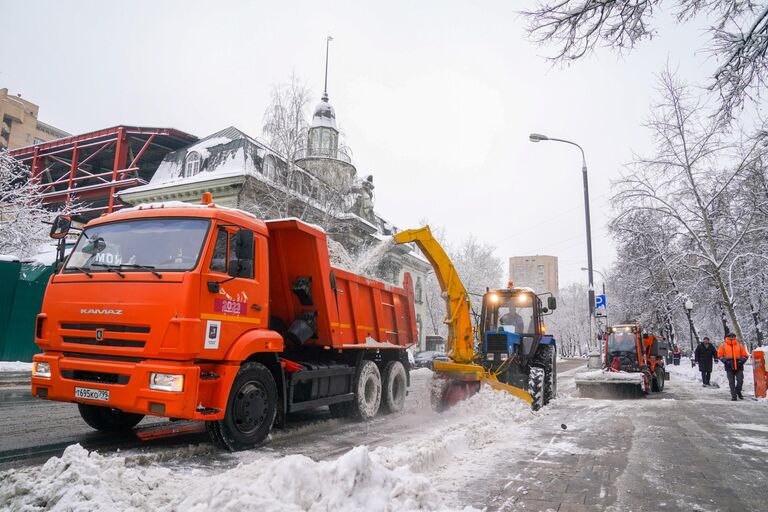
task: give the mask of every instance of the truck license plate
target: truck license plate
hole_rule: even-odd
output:
[[[101,401],[109,401],[110,394],[109,390],[91,389],[92,388],[75,387],[75,393],[74,391],[75,398],[92,400]]]

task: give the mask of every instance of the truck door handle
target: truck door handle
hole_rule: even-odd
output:
[[[254,304],[250,307],[256,311],[260,311],[262,310],[262,306],[258,304]]]

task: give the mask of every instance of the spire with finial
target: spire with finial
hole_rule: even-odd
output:
[[[324,85],[323,100],[328,102],[327,85],[328,73],[329,51],[329,43],[333,40],[332,36],[328,35],[326,42],[326,51],[325,68]]]

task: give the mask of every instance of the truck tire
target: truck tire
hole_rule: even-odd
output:
[[[206,427],[212,442],[219,447],[234,451],[254,448],[263,442],[269,434],[276,416],[277,406],[277,391],[274,379],[270,371],[263,365],[257,362],[247,362],[241,366],[233,382],[229,395],[223,420],[206,422]]]
[[[382,384],[380,372],[377,366],[374,362],[367,360],[362,360],[356,374],[354,385],[354,399],[351,404],[353,416],[359,420],[366,421],[371,420],[378,412],[381,403],[382,391]]]
[[[529,375],[529,392],[533,400],[530,407],[535,411],[541,409],[544,404],[544,390],[545,374],[544,369],[536,367],[531,367]]]
[[[79,412],[84,421],[93,428],[100,431],[111,432],[129,431],[138,424],[145,416],[140,414],[127,413],[113,408],[88,404],[78,403]]]
[[[543,399],[543,405],[547,404],[556,397],[557,374],[556,373],[556,349],[555,345],[541,345],[537,350],[532,362],[532,366],[538,367],[544,370]]]
[[[402,411],[404,407],[407,390],[407,380],[405,368],[400,361],[391,361],[386,365],[383,375],[383,392],[381,408],[384,413],[397,413]]]

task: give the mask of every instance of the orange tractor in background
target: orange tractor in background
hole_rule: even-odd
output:
[[[603,369],[576,375],[576,384],[582,396],[595,398],[611,397],[641,396],[652,392],[664,391],[665,381],[669,379],[669,373],[665,370],[664,359],[669,346],[662,338],[644,332],[639,323],[612,326],[607,329],[603,350]]]

